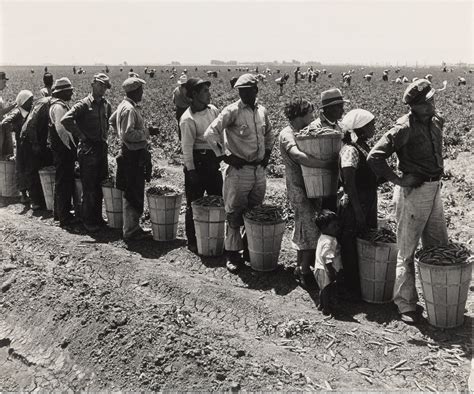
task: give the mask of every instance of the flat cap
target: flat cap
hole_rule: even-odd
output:
[[[133,91],[146,84],[146,82],[142,79],[135,77],[131,77],[129,78],[128,78],[123,82],[122,87],[126,93],[132,92]]]
[[[95,74],[93,78],[93,82],[99,82],[103,84],[108,88],[111,88],[110,79],[106,74],[102,73],[97,73],[99,74]]]
[[[192,92],[199,86],[203,84],[210,86],[212,82],[198,78],[189,78],[184,86],[185,86],[187,91],[187,95],[190,97],[192,97]]]
[[[237,88],[245,88],[250,87],[257,86],[258,82],[257,78],[252,74],[248,73],[240,76],[235,83],[234,87]]]
[[[432,87],[430,82],[426,79],[418,79],[411,83],[407,88],[404,93],[403,98],[403,102],[409,105],[418,104],[424,101],[430,99],[434,95],[435,91]]]

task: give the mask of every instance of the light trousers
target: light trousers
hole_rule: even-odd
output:
[[[419,188],[401,187],[395,187],[394,198],[397,221],[397,245],[399,250],[397,258],[396,277],[394,287],[394,302],[397,306],[400,313],[415,311],[418,298],[415,282],[414,254],[421,238],[423,247],[447,244],[448,240],[446,223],[441,198],[441,182],[425,182]]]
[[[243,224],[243,212],[247,209],[262,204],[265,196],[266,186],[265,169],[261,166],[255,166],[245,165],[240,169],[230,166],[226,169],[223,190],[223,195],[225,206],[226,217],[225,248],[228,251],[239,251],[243,249],[244,245],[242,235],[240,228]]]
[[[122,198],[123,206],[123,237],[125,238],[129,237],[133,234],[140,229],[139,221],[141,214],[133,205],[129,203],[127,199],[124,197]]]

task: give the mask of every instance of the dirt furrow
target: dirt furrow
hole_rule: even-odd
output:
[[[238,277],[227,274],[221,259],[201,259],[181,247],[179,242],[164,244],[143,242],[126,249],[120,240],[107,238],[94,239],[83,234],[72,234],[51,225],[50,221],[18,215],[14,207],[0,210],[2,283],[12,281],[1,295],[0,311],[5,318],[0,329],[0,345],[0,363],[11,366],[21,363],[24,379],[9,380],[0,374],[1,388],[14,390],[30,388],[115,389],[263,389],[362,389],[417,388],[417,384],[448,390],[466,385],[470,349],[467,343],[468,325],[456,331],[457,337],[424,327],[420,330],[396,324],[391,308],[369,305],[348,305],[352,313],[342,313],[337,320],[326,320],[316,311],[310,296],[294,285],[290,269],[283,267],[274,273],[260,274],[247,269]],[[442,357],[435,363],[430,359],[446,350],[452,354],[448,364]],[[408,366],[401,370],[390,369],[404,357]],[[428,359],[428,364],[419,367],[420,355]],[[40,384],[30,376],[44,377]]]

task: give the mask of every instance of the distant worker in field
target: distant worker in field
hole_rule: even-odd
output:
[[[0,131],[4,134],[15,134],[16,149],[15,156],[15,175],[17,188],[21,194],[21,202],[27,204],[29,200],[27,192],[29,185],[29,181],[26,170],[27,163],[30,158],[25,149],[21,139],[21,134],[22,128],[33,106],[33,93],[28,90],[23,90],[18,93],[15,101],[17,106],[4,117],[0,124]]]
[[[76,68],[77,67],[73,66],[73,73],[75,76],[76,72]]]
[[[52,95],[52,91],[53,81],[54,83],[53,75],[50,73],[46,72],[43,76],[43,80],[44,86],[40,91],[41,96],[44,97],[49,97]]]
[[[54,164],[56,169],[55,178],[54,207],[54,214],[61,227],[66,227],[75,224],[79,222],[80,213],[75,211],[75,217],[71,214],[73,193],[75,187],[74,172],[77,159],[77,141],[69,131],[62,125],[61,121],[64,116],[70,109],[69,103],[73,94],[73,86],[68,78],[64,77],[57,80],[54,85],[49,111],[49,140],[54,159]]]
[[[181,143],[183,155],[186,202],[185,229],[188,242],[188,249],[197,253],[196,236],[191,203],[205,195],[203,194],[222,196],[223,180],[219,162],[214,152],[204,137],[205,132],[209,126],[217,117],[219,113],[218,109],[210,103],[211,95],[209,90],[211,82],[196,78],[189,78],[186,85],[187,94],[192,101],[190,106],[181,117],[180,124],[182,135]]]
[[[244,74],[239,77],[235,85],[239,92],[240,100],[228,105],[211,124],[205,132],[204,137],[208,142],[218,158],[223,160],[228,166],[226,170],[223,192],[227,222],[225,237],[225,248],[227,252],[227,269],[233,273],[237,272],[243,264],[239,251],[244,250],[244,259],[248,259],[248,246],[246,240],[246,236],[242,236],[240,229],[243,224],[243,219],[242,215],[245,209],[260,205],[264,199],[266,187],[265,169],[269,160],[275,139],[267,111],[263,106],[256,101],[258,90],[256,77],[251,74]]]
[[[466,85],[466,79],[462,77],[458,77],[458,81],[457,86]]]
[[[388,72],[389,72],[388,70],[384,70],[382,75],[382,79],[384,82],[388,82]]]
[[[420,79],[407,86],[402,99],[410,108],[410,112],[397,120],[396,125],[377,142],[368,155],[367,161],[377,175],[395,184],[394,198],[397,218],[397,244],[398,250],[396,274],[394,289],[394,302],[398,308],[402,322],[409,324],[416,324],[421,316],[417,308],[418,295],[415,284],[414,254],[421,237],[423,247],[442,245],[447,244],[448,240],[446,224],[441,197],[441,186],[440,179],[443,173],[443,158],[442,145],[444,120],[435,111],[434,97],[435,92],[428,80]],[[403,175],[399,176],[387,165],[387,159],[396,153],[398,160],[398,168]]]
[[[0,125],[0,160],[5,160],[8,156],[13,154],[13,141],[11,133],[3,133]],[[2,121],[4,116],[13,109],[17,105],[14,103],[10,104],[6,104],[0,95],[0,122]],[[0,70],[0,92],[6,88],[8,79],[6,73]]]
[[[92,233],[97,232],[106,224],[102,217],[102,193],[101,182],[108,177],[108,156],[107,135],[111,113],[111,105],[104,97],[106,92],[111,86],[109,77],[104,73],[95,74],[91,84],[92,92],[73,106],[64,116],[61,122],[65,129],[71,133],[79,141],[78,148],[78,159],[83,190],[82,201],[82,220],[87,231]]]
[[[294,82],[296,86],[298,82],[300,77],[300,67],[298,67],[300,66],[296,67],[293,73],[294,73]]]
[[[173,102],[175,106],[175,114],[178,125],[178,136],[180,142],[181,140],[181,130],[179,125],[181,116],[187,109],[190,105],[192,100],[188,96],[186,92],[186,84],[188,79],[186,75],[184,74],[179,77],[178,82],[178,86],[173,90],[172,96]],[[180,146],[177,150],[178,151],[180,150]]]
[[[117,132],[121,142],[121,152],[117,159],[117,188],[123,191],[123,237],[126,241],[142,239],[148,236],[150,232],[145,230],[140,226],[139,221],[144,209],[145,182],[149,182],[151,178],[152,167],[151,162],[151,155],[149,151],[149,137],[158,133],[158,129],[153,127],[146,128],[138,103],[142,102],[145,81],[136,77],[130,77],[123,82],[122,87],[125,92],[126,96],[117,109],[111,116],[110,123]]]
[[[285,73],[283,76],[276,79],[275,80],[275,81],[280,88],[280,95],[284,94],[283,93],[283,88],[286,84],[289,78],[290,77],[288,73]]]
[[[345,87],[349,87],[351,84],[352,77],[350,73],[346,73],[343,77],[343,84]]]

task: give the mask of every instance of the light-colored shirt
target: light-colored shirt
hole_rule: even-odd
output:
[[[174,103],[176,107],[183,108],[188,108],[191,104],[192,100],[185,94],[185,89],[182,89],[180,84],[180,86],[176,87],[173,92],[173,103]]]
[[[52,94],[52,90],[50,88],[44,87],[41,90],[40,88],[40,93],[42,96],[43,97],[50,97]]]
[[[266,109],[261,105],[256,102],[254,110],[249,106],[239,100],[224,108],[217,118],[214,120],[206,131],[204,136],[217,156],[221,156],[227,154],[232,154],[249,162],[255,162],[263,160],[265,154],[265,150],[271,150],[273,146],[275,138]]]
[[[315,265],[314,269],[319,269],[326,270],[326,265],[331,264],[337,273],[342,267],[342,261],[341,257],[340,246],[336,238],[332,236],[325,234],[321,234],[318,240],[316,251],[316,256]]]
[[[70,132],[62,125],[61,121],[63,117],[70,108],[68,104],[61,100],[57,99],[52,102],[49,110],[49,114],[51,121],[51,123],[55,126],[57,134],[65,146],[69,149],[71,149],[71,142],[74,147],[75,145],[74,138]]]
[[[149,132],[145,127],[143,118],[135,102],[126,96],[123,101],[119,105],[116,111],[110,116],[110,123],[117,132],[122,141],[129,150],[137,150],[146,148],[148,144]]]
[[[180,124],[182,138],[181,142],[182,146],[184,164],[187,170],[195,170],[193,150],[197,150],[212,149],[204,137],[205,132],[209,126],[217,117],[219,113],[218,109],[214,105],[210,105],[202,111],[196,112],[192,112],[190,107],[187,109],[181,117]]]

